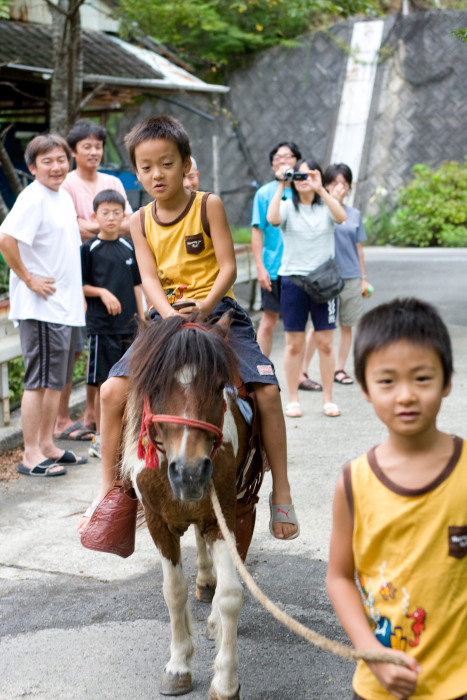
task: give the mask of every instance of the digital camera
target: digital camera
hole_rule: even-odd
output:
[[[289,182],[296,181],[303,181],[308,178],[308,174],[294,170],[295,169],[291,168],[285,171],[282,178],[275,178],[281,181]]]

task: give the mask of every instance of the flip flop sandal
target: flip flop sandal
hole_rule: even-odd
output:
[[[298,402],[291,402],[286,405],[285,416],[293,418],[297,418],[302,416],[300,405]]]
[[[323,412],[325,416],[330,417],[337,417],[341,415],[341,413],[338,407],[335,403],[331,402],[328,402],[323,405]]]
[[[72,451],[65,450],[63,454],[60,458],[53,460],[56,464],[77,465],[84,464],[88,462],[87,458],[82,456],[78,456]]]
[[[17,471],[21,474],[39,477],[51,477],[63,475],[67,473],[65,466],[61,469],[57,469],[57,463],[55,460],[47,459],[36,465],[32,468],[30,468],[22,464],[18,464]],[[55,469],[55,471],[51,471],[51,469]]]
[[[272,491],[269,496],[270,517],[269,526],[270,533],[277,539],[288,540],[292,540],[298,537],[300,533],[300,528],[293,504],[284,505],[272,504]],[[274,524],[278,523],[285,523],[295,525],[297,525],[297,531],[288,537],[282,538],[275,537]]]
[[[342,370],[337,370],[334,375],[334,382],[339,383],[337,384],[347,385],[354,384],[354,382],[352,378],[344,371],[346,370],[340,369]]]
[[[77,421],[66,429],[60,434],[54,434],[54,439],[60,439],[78,441],[91,441],[94,435],[94,431],[84,425],[81,421]],[[71,433],[77,432],[77,436],[72,437],[71,434]]]
[[[314,391],[322,391],[322,385],[315,381],[310,379],[307,374],[304,373],[305,379],[301,382],[300,382],[298,386],[299,390]]]

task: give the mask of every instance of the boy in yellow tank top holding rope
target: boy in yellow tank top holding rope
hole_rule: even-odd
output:
[[[396,299],[367,313],[360,321],[355,342],[355,372],[365,398],[388,429],[388,438],[369,452],[345,466],[336,488],[327,590],[343,626],[357,649],[386,651],[388,647],[396,657],[402,657],[407,666],[359,662],[353,680],[354,700],[384,700],[392,698],[427,700],[467,700],[467,450],[464,440],[438,430],[436,422],[443,398],[449,395],[453,370],[451,344],[447,328],[433,307],[417,299]]]
[[[270,530],[277,539],[293,539],[299,535],[299,527],[292,503],[287,471],[286,432],[278,385],[273,364],[260,350],[249,315],[235,302],[233,286],[236,276],[236,261],[231,234],[222,200],[212,193],[193,192],[183,187],[183,179],[192,166],[189,138],[183,126],[169,115],[148,118],[134,127],[125,140],[136,173],[144,188],[155,200],[140,213],[135,213],[130,221],[130,228],[146,298],[159,317],[166,318],[175,314],[190,314],[194,306],[174,307],[181,300],[193,303],[204,316],[219,315],[232,309],[231,342],[238,356],[240,372],[243,381],[254,385],[256,395],[264,446],[271,468],[273,484],[270,500],[271,513]],[[116,477],[116,465],[121,436],[123,414],[129,382],[129,362],[126,354],[112,369],[107,380],[101,387],[101,422],[103,479],[99,495],[81,521],[78,530],[83,532],[93,511],[111,488]]]

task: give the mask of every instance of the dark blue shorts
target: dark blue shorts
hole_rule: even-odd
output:
[[[271,291],[261,288],[261,309],[264,311],[270,311],[275,313],[280,314],[281,310],[280,303],[280,295],[281,287],[280,278],[271,281],[272,288]]]
[[[235,310],[231,325],[230,342],[238,357],[240,374],[244,384],[257,383],[271,384],[279,386],[273,363],[263,354],[257,342],[255,331],[249,316],[235,300],[229,297],[224,297],[209,318],[218,317],[231,309]],[[108,377],[130,376],[129,362],[133,349],[133,344],[121,359],[111,369]]]
[[[314,302],[308,294],[296,285],[287,277],[281,277],[281,311],[284,324],[284,330],[290,332],[304,332],[309,317],[311,318],[315,331],[331,330],[336,328],[338,302],[337,298],[328,302],[322,303]]]

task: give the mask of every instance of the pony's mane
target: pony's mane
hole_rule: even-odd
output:
[[[157,404],[163,405],[172,392],[180,370],[186,366],[196,369],[191,386],[201,402],[220,386],[234,385],[237,377],[238,365],[236,356],[227,340],[228,326],[223,323],[211,324],[200,321],[200,314],[196,313],[189,316],[178,315],[151,323],[140,332],[135,344],[135,349],[131,359],[132,390],[141,401],[145,395]],[[194,322],[203,326],[208,330],[190,327],[184,328],[185,324]]]

